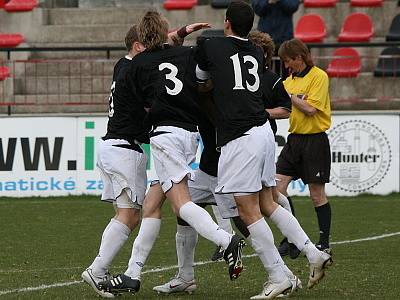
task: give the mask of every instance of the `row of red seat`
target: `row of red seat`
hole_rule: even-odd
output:
[[[10,1],[4,0],[0,0],[0,7],[9,12],[24,12],[33,10],[33,9],[39,5],[38,0],[8,0]]]
[[[363,13],[352,13],[346,17],[341,28],[341,30],[337,39],[340,42],[366,42],[370,40],[374,33],[374,29],[372,21],[370,17]],[[295,27],[295,37],[305,42],[322,42],[327,35],[325,22],[319,14],[306,14],[299,19]]]
[[[303,1],[304,7],[317,7],[321,8],[328,7],[335,7],[338,0],[305,0]],[[350,5],[354,7],[378,7],[383,5],[383,0],[350,0]]]
[[[190,9],[197,5],[197,0],[164,0],[164,8],[168,10],[177,10],[182,9],[180,10]],[[338,0],[303,0],[304,7],[321,7],[319,8],[328,7],[335,7]],[[383,0],[350,0],[350,5],[354,7],[378,7],[383,5]],[[230,4],[231,0],[211,0],[211,6],[215,8],[226,8]]]

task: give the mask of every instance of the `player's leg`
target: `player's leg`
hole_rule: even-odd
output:
[[[136,293],[140,290],[141,272],[143,267],[158,236],[161,224],[161,207],[165,200],[165,196],[159,184],[153,184],[150,188],[144,200],[142,209],[143,213],[141,225],[137,236],[133,244],[131,256],[128,263],[128,269],[122,274],[117,275],[110,279],[99,283],[99,287],[103,290],[115,294],[126,292],[132,293]]]
[[[221,230],[208,213],[207,211],[193,203],[191,200],[187,181],[194,178],[194,172],[189,166],[194,160],[197,149],[199,136],[197,132],[192,132],[180,128],[169,126],[161,126],[156,128],[153,137],[151,137],[151,144],[155,167],[163,190],[166,194],[168,199],[175,214],[192,226],[199,234],[216,244],[221,246],[229,252],[236,251],[243,246],[243,241],[238,237]],[[237,274],[230,274],[233,280]]]
[[[197,288],[195,279],[194,278],[194,256],[196,244],[197,244],[198,236],[197,232],[188,224],[183,220],[178,217],[177,219],[176,246],[178,265],[178,272],[173,278],[164,284],[153,287],[153,290],[159,293],[168,294],[185,292],[190,294]]]
[[[234,234],[230,219],[228,218],[226,219],[222,218],[219,208],[215,205],[210,206],[212,207],[213,213],[219,227],[229,233]],[[221,246],[217,246],[214,252],[211,257],[212,262],[213,261],[217,261],[221,259],[223,259],[223,254],[224,252]]]
[[[325,193],[325,184],[319,183],[309,183],[310,196],[314,205],[318,220],[319,229],[320,235],[319,240],[317,244],[321,250],[325,250],[329,251],[330,249],[329,241],[331,222],[331,208]]]
[[[98,284],[108,277],[108,269],[112,261],[128,238],[131,232],[136,226],[140,219],[140,205],[137,200],[143,198],[144,194],[146,177],[145,171],[146,157],[138,146],[133,149],[113,146],[117,144],[132,146],[126,140],[101,140],[98,145],[98,164],[103,182],[104,187],[102,196],[102,200],[114,200],[114,204],[116,208],[116,215],[110,221],[103,233],[98,254],[92,263],[82,274],[84,281],[91,285],[96,292],[104,297],[112,297],[112,294],[101,291]],[[138,180],[144,184],[135,184]]]

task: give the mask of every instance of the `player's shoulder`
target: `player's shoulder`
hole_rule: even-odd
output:
[[[114,67],[114,76],[117,77],[123,76],[123,75],[129,68],[131,64],[132,60],[133,59],[127,56],[126,56],[121,58],[120,58]]]

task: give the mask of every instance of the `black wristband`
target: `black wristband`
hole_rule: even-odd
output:
[[[181,38],[185,38],[188,34],[188,33],[186,29],[186,25],[182,27],[177,31],[177,35]]]
[[[268,120],[272,119],[271,118],[269,112],[266,110],[265,110],[267,117]]]

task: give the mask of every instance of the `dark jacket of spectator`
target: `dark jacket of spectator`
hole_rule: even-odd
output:
[[[260,17],[258,25],[258,30],[267,33],[272,37],[274,41],[278,46],[283,42],[292,38],[293,38],[293,15],[297,10],[299,6],[299,0],[252,0],[252,5],[256,14]]]

